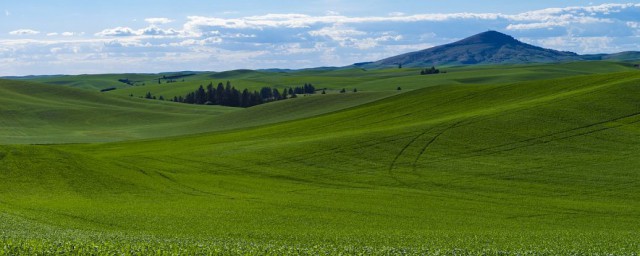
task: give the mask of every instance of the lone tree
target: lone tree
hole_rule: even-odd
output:
[[[401,87],[398,86],[397,89],[398,91],[402,90]]]

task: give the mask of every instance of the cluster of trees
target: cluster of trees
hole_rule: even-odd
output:
[[[134,81],[127,78],[122,78],[124,79],[118,79],[119,82],[127,84],[131,86],[139,85],[145,85],[145,83],[142,83],[140,84],[139,81]]]
[[[125,79],[118,79],[119,82],[124,83],[130,85],[134,85],[134,81],[132,81],[129,79],[127,78],[123,78]]]
[[[422,75],[437,74],[441,73],[439,69],[437,69],[433,66],[430,68],[426,68],[428,69],[421,70],[420,74]]]
[[[157,97],[152,95],[150,92],[147,92],[144,97],[146,99],[154,99],[165,100],[165,99],[162,95],[157,98]],[[130,94],[130,97],[133,97],[133,94]]]
[[[310,84],[305,83],[304,86],[301,87],[289,88],[289,94],[314,94],[316,90],[316,89],[313,85],[309,83]]]
[[[178,79],[182,78],[181,81],[184,82],[184,77],[188,77],[190,76],[197,75],[194,73],[178,73],[180,74],[168,75],[170,76],[164,75],[160,78],[158,78],[158,84],[162,84],[162,80],[165,80],[165,83],[173,83],[178,82],[177,78]]]
[[[298,94],[315,94],[315,88],[310,84],[306,84],[302,87],[286,88],[281,91],[276,88],[264,87],[257,91],[250,92],[247,88],[241,91],[232,86],[228,80],[226,84],[219,83],[215,88],[211,82],[207,87],[200,86],[199,88],[183,97],[179,96],[173,97],[172,101],[190,104],[211,105],[218,105],[236,107],[249,107],[273,101],[281,100],[289,98],[296,98]],[[148,97],[154,97],[148,92]]]
[[[165,82],[168,83],[174,83],[179,81],[172,79],[171,79],[165,79]],[[160,78],[158,80],[158,84],[162,84],[162,82]],[[181,81],[184,82],[184,79]]]

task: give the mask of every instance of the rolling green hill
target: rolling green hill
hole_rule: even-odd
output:
[[[637,254],[640,250],[638,239],[640,224],[640,173],[636,170],[640,163],[640,73],[630,71],[516,82],[503,81],[500,69],[484,70],[485,79],[459,81],[452,83],[425,82],[401,93],[316,95],[215,116],[234,115],[240,125],[214,132],[148,140],[99,144],[55,145],[0,145],[0,245],[0,253],[51,253],[208,254],[550,254]],[[255,125],[241,124],[256,117],[320,108],[328,97],[366,97],[372,98],[344,99],[344,106],[316,114],[270,122],[257,120]],[[528,68],[562,76],[555,65]],[[527,80],[519,72],[517,80]]]
[[[173,83],[167,83],[163,79],[161,84],[156,83],[158,78],[175,75],[175,73],[138,75],[126,74],[96,75],[51,77],[28,77],[23,79],[52,85],[67,86],[95,91],[106,88],[113,87],[118,89],[105,93],[125,96],[142,97],[148,92],[157,97],[162,96],[166,99],[171,99],[175,96],[184,96],[202,85],[206,87],[210,83],[215,85],[229,81],[237,88],[242,89],[258,90],[262,87],[267,86],[279,89],[300,86],[306,83],[312,83],[317,89],[326,88],[333,94],[343,88],[350,90],[356,88],[360,91],[395,91],[398,86],[406,90],[422,88],[426,86],[452,84],[503,83],[558,78],[576,75],[605,73],[637,70],[632,64],[616,62],[598,61],[584,61],[578,62],[551,64],[525,64],[445,67],[446,74],[441,74],[434,76],[419,76],[420,68],[386,69],[367,70],[360,68],[354,68],[331,70],[304,70],[285,72],[274,72],[239,70],[216,73],[212,72],[201,72],[177,80]],[[128,79],[136,82],[133,86],[117,81],[121,79]]]
[[[165,137],[263,125],[318,115],[362,104],[392,95],[388,93],[366,93],[342,95],[334,94],[306,99],[291,99],[286,101],[273,103],[241,111],[237,108],[214,106],[193,105],[135,98],[72,88],[6,80],[0,80],[0,101],[3,105],[0,109],[0,144],[38,144],[102,142]]]

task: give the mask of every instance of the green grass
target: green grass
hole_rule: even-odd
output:
[[[579,75],[618,72],[634,70],[632,64],[616,62],[596,61],[552,64],[480,66],[447,67],[441,68],[449,73],[432,76],[419,76],[420,68],[370,70],[356,69],[342,69],[326,71],[308,70],[285,72],[274,72],[243,70],[239,70],[223,72],[200,72],[195,75],[178,79],[175,83],[166,83],[158,84],[157,80],[162,74],[118,74],[71,76],[37,77],[30,79],[37,82],[82,88],[98,91],[105,88],[116,87],[117,89],[107,93],[125,96],[143,97],[147,92],[170,99],[176,96],[184,96],[202,85],[206,87],[210,82],[215,85],[229,81],[238,89],[258,90],[262,87],[267,86],[281,89],[290,87],[301,86],[305,83],[311,83],[317,88],[327,88],[334,93],[343,88],[350,90],[356,88],[361,91],[394,91],[399,86],[406,90],[422,88],[426,86],[456,84],[503,83],[558,78]],[[124,78],[137,81],[136,86],[131,86],[117,81]]]
[[[103,142],[164,137],[207,132],[262,125],[309,117],[347,108],[389,96],[394,94],[377,92],[322,95],[316,95],[267,104],[244,110],[230,107],[193,105],[154,100],[141,99],[83,90],[24,82],[0,80],[0,100],[3,106],[0,111],[0,144],[38,144]]]
[[[636,172],[640,162],[640,75],[637,71],[575,76],[524,82],[443,85],[426,83],[421,89],[399,93],[319,95],[275,103],[215,116],[213,120],[236,120],[237,126],[231,125],[214,132],[148,140],[94,144],[44,145],[0,145],[0,254],[46,253],[85,254],[91,252],[109,254],[203,253],[208,254],[524,254],[607,254],[638,255],[640,244],[638,240],[640,224],[640,173]],[[310,115],[287,118],[285,113],[319,108],[328,100],[345,104]],[[284,113],[275,121],[250,119]]]
[[[0,100],[3,106],[0,110],[0,143],[68,143],[112,141],[127,139],[135,139],[186,134],[209,131],[206,126],[211,117],[234,111],[234,108],[195,106],[125,97],[114,97],[97,92],[29,83],[7,81],[0,81]]]

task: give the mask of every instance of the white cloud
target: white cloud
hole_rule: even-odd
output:
[[[507,27],[508,30],[523,30],[542,29],[556,27],[564,27],[576,24],[587,24],[610,23],[614,22],[611,16],[612,13],[619,13],[625,10],[633,8],[640,8],[640,4],[603,4],[596,6],[573,7],[559,8],[550,8],[526,12],[514,15],[504,15],[506,19],[513,22],[520,22],[515,24],[509,24]]]
[[[51,32],[46,34],[46,36],[52,37],[55,36],[59,36],[70,37],[75,36],[84,35],[84,32],[79,33],[73,32],[64,32],[60,33],[56,32]]]
[[[258,36],[254,34],[253,34],[233,33],[229,34],[226,34],[222,35],[222,37],[227,38],[255,38]]]
[[[331,27],[325,27],[319,30],[309,31],[308,33],[313,36],[321,36],[328,37],[336,41],[343,41],[351,38],[357,36],[366,35],[366,32],[356,30],[352,28],[344,27],[339,25],[335,25]]]
[[[5,16],[9,16],[12,14],[7,10],[4,11],[5,15]]]
[[[96,36],[107,37],[119,37],[142,36],[175,36],[180,34],[180,31],[172,29],[163,29],[152,25],[142,29],[134,29],[127,27],[118,27],[104,30],[95,34]]]
[[[601,19],[590,17],[579,16],[561,15],[562,16],[551,18],[546,18],[544,22],[537,22],[517,24],[510,24],[507,26],[507,30],[521,30],[542,29],[556,27],[561,27],[568,26],[572,24],[585,24],[608,23],[613,23],[613,21],[609,19]]]
[[[128,27],[115,27],[117,28],[106,29],[100,32],[95,34],[97,36],[116,36],[114,37],[123,36],[133,36],[137,34],[138,33],[134,30]]]
[[[640,21],[636,18],[640,13],[640,4],[608,4],[592,6],[542,9],[516,14],[486,13],[436,13],[408,14],[396,12],[375,16],[365,16],[355,17],[333,12],[316,15],[289,13],[260,15],[244,17],[225,15],[213,17],[189,16],[183,24],[164,18],[148,18],[143,25],[108,28],[91,35],[80,37],[84,33],[72,32],[42,32],[42,38],[22,37],[0,38],[0,72],[4,74],[53,72],[60,73],[97,72],[113,72],[132,71],[151,72],[183,69],[222,70],[237,68],[297,68],[327,65],[336,66],[378,59],[451,42],[491,28],[500,31],[508,30],[511,35],[527,42],[545,47],[582,53],[613,52],[639,49]],[[40,32],[33,30],[15,30],[11,35],[33,35]],[[22,64],[9,65],[8,59]],[[37,66],[42,69],[28,68],[30,64]],[[217,60],[229,60],[238,57],[231,62]],[[63,67],[72,71],[63,71]]]
[[[195,45],[202,46],[216,44],[223,42],[223,39],[219,37],[208,37],[210,38],[200,39],[202,40],[190,39],[184,40],[180,42],[168,44],[171,46],[197,46]]]
[[[40,32],[35,30],[29,29],[18,29],[20,30],[15,30],[8,33],[11,35],[36,35],[40,33]]]
[[[636,22],[630,21],[625,23],[627,24],[626,25],[631,28],[637,29],[640,28],[640,22]]]
[[[180,34],[180,32],[173,29],[169,29],[165,30],[152,25],[152,26],[136,31],[136,34],[141,35],[161,36],[169,36],[176,35]]]
[[[582,53],[595,53],[618,52],[623,50],[613,44],[615,38],[604,36],[584,37],[563,36],[559,37],[553,37],[538,39],[532,39],[524,38],[523,41],[547,48],[558,49],[556,50],[576,51]]]
[[[379,35],[371,36],[366,32],[343,26],[337,24],[331,27],[325,27],[318,30],[309,31],[308,34],[315,37],[325,37],[339,43],[340,47],[351,47],[363,50],[374,48],[382,42],[393,41],[398,41],[404,38],[400,35],[394,35],[388,32],[383,33]]]
[[[470,19],[493,20],[500,18],[503,15],[492,13],[453,13],[451,14],[425,14],[405,16],[375,17],[377,16],[361,17],[351,17],[336,15],[313,16],[302,14],[270,14],[240,18],[233,18],[229,19],[213,17],[193,16],[187,17],[188,21],[184,26],[186,30],[193,30],[198,31],[204,28],[250,29],[261,29],[281,27],[284,28],[306,28],[313,25],[324,24],[351,24],[381,22],[409,22],[432,21],[442,21],[462,19]]]
[[[173,20],[166,18],[147,18],[146,17],[145,22],[152,24],[167,24],[173,22]]]
[[[58,47],[54,47],[50,49],[50,52],[54,54],[56,54],[64,50],[62,49],[64,48]]]
[[[392,12],[387,16],[348,17],[329,11],[323,16],[313,16],[302,14],[270,14],[230,19],[213,17],[189,16],[185,28],[189,30],[197,30],[205,28],[250,29],[262,29],[279,27],[286,28],[304,28],[316,25],[337,24],[352,24],[386,22],[402,22],[406,23],[421,22],[440,22],[458,20],[503,20],[512,22],[508,28],[512,30],[520,30],[544,28],[559,26],[565,26],[569,24],[587,24],[612,22],[610,18],[600,17],[590,17],[596,15],[609,15],[633,8],[639,8],[640,4],[602,4],[604,5],[593,6],[558,8],[551,8],[520,13],[521,14],[510,15],[498,13],[433,13],[410,15],[399,12]]]

